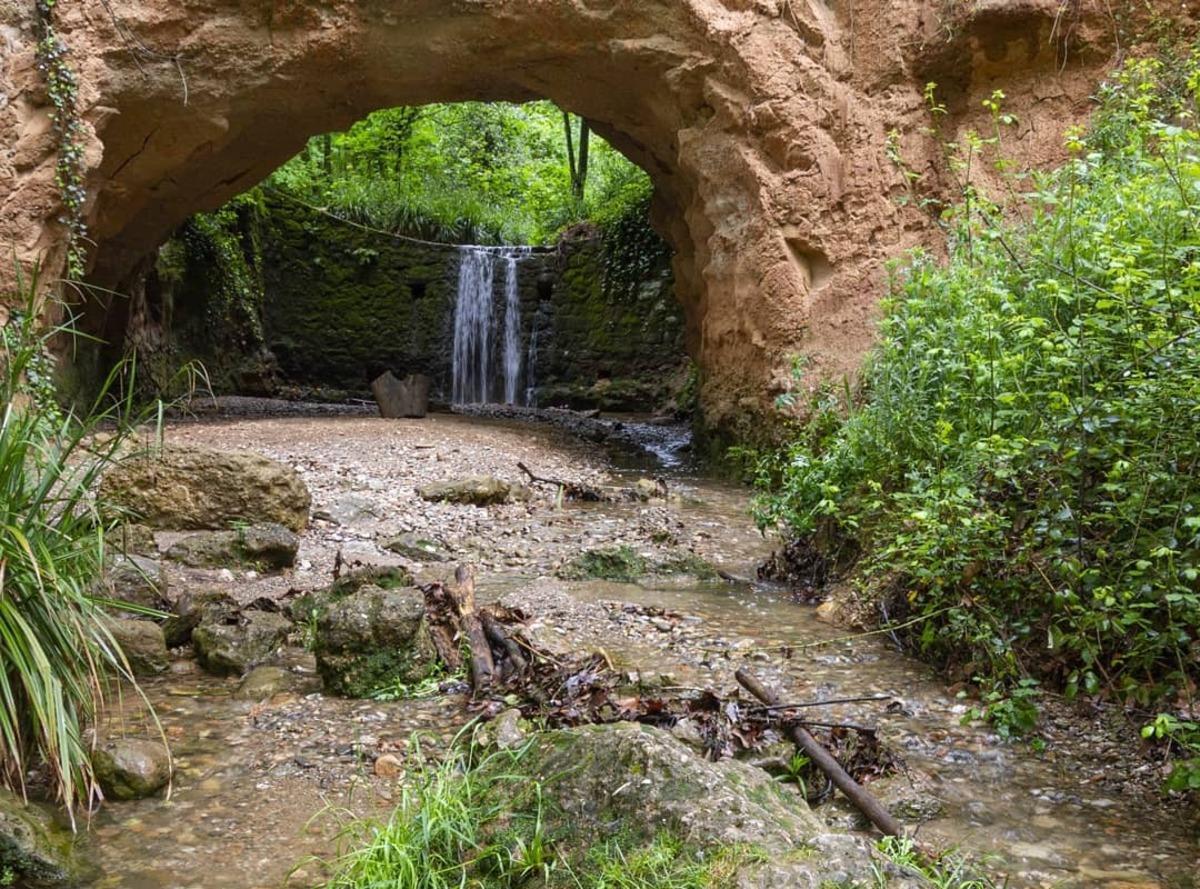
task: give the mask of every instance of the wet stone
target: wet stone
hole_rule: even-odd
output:
[[[271,658],[286,639],[292,624],[281,614],[258,611],[246,611],[239,614],[216,619],[204,618],[191,634],[197,658],[204,669],[216,675],[238,675]]]
[[[124,655],[135,675],[153,675],[165,672],[170,668],[170,659],[162,627],[150,620],[128,619],[112,619],[107,622],[108,629]]]
[[[144,739],[117,739],[104,744],[93,754],[93,764],[97,780],[107,799],[125,801],[152,796],[167,785],[171,775],[171,760],[166,747],[161,742]]]

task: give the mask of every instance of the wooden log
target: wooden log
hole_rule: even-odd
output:
[[[878,800],[841,767],[835,758],[808,731],[798,724],[793,724],[788,730],[790,737],[847,798],[877,827],[886,835],[899,837],[904,835],[903,827],[882,805]],[[770,707],[778,707],[781,703],[779,696],[765,686],[754,676],[742,668],[735,672],[736,680],[755,697]]]
[[[462,668],[462,656],[458,641],[460,625],[457,604],[441,583],[434,583],[422,588],[425,599],[426,621],[429,633],[439,658],[449,673],[455,673]]]
[[[505,654],[514,674],[520,676],[528,670],[528,662],[519,646],[511,637],[499,620],[492,614],[485,610],[480,613],[480,619],[486,635],[491,643]]]
[[[475,572],[471,566],[459,565],[455,575],[455,585],[450,591],[458,607],[460,625],[470,647],[470,669],[472,686],[476,696],[487,692],[492,686],[495,676],[495,665],[488,640],[475,604]]]

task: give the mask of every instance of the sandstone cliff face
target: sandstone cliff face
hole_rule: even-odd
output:
[[[784,385],[792,354],[808,356],[810,382],[852,372],[871,339],[873,312],[884,287],[883,261],[916,244],[938,242],[929,217],[899,201],[905,181],[887,155],[888,132],[896,129],[906,162],[932,188],[948,186],[940,141],[989,124],[979,101],[1002,88],[1021,124],[1008,136],[1008,154],[1033,164],[1057,160],[1063,125],[1085,118],[1096,82],[1158,9],[1177,31],[1191,27],[1177,4],[1078,0],[436,0],[59,0],[53,15],[80,81],[92,281],[119,290],[144,258],[193,211],[214,208],[268,174],[315,133],[341,128],[377,107],[438,101],[546,97],[595,121],[597,129],[648,171],[657,186],[655,222],[676,250],[677,290],[686,316],[688,349],[703,368],[702,400],[709,422],[734,430],[740,417],[761,416]],[[0,244],[27,264],[40,255],[61,268],[60,208],[46,89],[36,66],[29,0],[0,0]],[[930,79],[939,82],[948,111],[935,138],[921,91]]]

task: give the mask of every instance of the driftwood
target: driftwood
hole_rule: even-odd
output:
[[[877,827],[887,836],[904,836],[904,830],[898,821],[883,807],[881,803],[850,775],[825,748],[801,725],[793,724],[787,728],[791,738],[843,794]],[[769,707],[775,708],[781,705],[780,698],[754,676],[743,669],[738,669],[735,676],[740,685]]]
[[[471,683],[476,696],[486,693],[491,688],[496,672],[494,658],[477,609],[475,599],[475,571],[471,566],[460,565],[455,574],[455,584],[449,591],[457,606],[459,623],[470,648],[470,667]]]
[[[569,501],[596,502],[605,502],[613,499],[601,489],[587,484],[542,477],[535,474],[522,462],[518,462],[518,467],[529,479],[531,483],[548,485],[559,488],[563,493],[564,498]]]

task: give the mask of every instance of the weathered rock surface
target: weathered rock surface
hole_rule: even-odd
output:
[[[513,486],[506,481],[490,476],[472,476],[466,478],[427,485],[420,487],[417,492],[420,497],[430,502],[445,502],[462,505],[485,506],[502,504],[508,501],[514,490]]]
[[[160,561],[136,555],[118,555],[111,562],[100,583],[100,593],[106,597],[146,609],[165,611],[168,606],[168,578]]]
[[[153,675],[162,673],[170,668],[170,660],[163,629],[158,623],[149,620],[131,619],[111,619],[107,624],[111,634],[124,654],[135,675]]]
[[[108,471],[102,482],[102,491],[114,505],[123,507],[154,528],[181,530],[227,529],[236,523],[277,523],[293,530],[302,530],[308,523],[311,496],[297,473],[285,465],[250,451],[220,451],[202,447],[169,445],[153,455],[129,460]]]
[[[868,878],[869,845],[865,840],[830,832],[797,795],[773,781],[765,772],[736,761],[709,762],[663,730],[635,724],[612,724],[537,734],[519,767],[543,782],[543,794],[554,803],[546,809],[551,819],[563,819],[575,841],[610,836],[614,823],[630,841],[649,842],[665,830],[696,846],[711,848],[743,843],[767,850],[771,864],[755,865],[740,877],[742,886],[820,886]]]
[[[250,567],[262,571],[277,571],[294,566],[299,547],[299,538],[284,526],[273,523],[254,525],[243,529],[228,531],[204,531],[189,535],[173,544],[166,553],[167,558],[191,567],[211,568],[228,567]]]
[[[207,617],[211,621],[220,622],[238,611],[237,604],[225,590],[214,587],[202,587],[183,591],[177,600],[174,612],[163,624],[164,637],[168,648],[176,648],[190,643],[194,629]]]
[[[427,416],[429,404],[430,381],[428,377],[422,374],[411,374],[401,381],[388,370],[371,383],[371,388],[378,405],[381,417],[386,419],[421,418]]]
[[[197,658],[204,669],[217,675],[240,675],[271,658],[286,639],[292,625],[282,614],[253,610],[247,610],[230,615],[203,614],[200,623],[192,632],[191,636]]]
[[[10,869],[16,880],[14,885],[40,889],[73,889],[83,884],[88,868],[76,845],[77,838],[57,824],[51,812],[35,803],[26,804],[10,791],[0,789],[0,873]]]
[[[362,697],[390,683],[418,681],[428,675],[435,663],[435,654],[425,629],[423,594],[410,588],[384,589],[373,586],[364,586],[356,592],[332,602],[318,619],[314,651],[318,670],[327,692],[346,697]]]
[[[107,799],[124,801],[144,798],[155,794],[166,786],[171,776],[171,758],[163,742],[155,740],[126,738],[109,741],[97,749],[93,755],[93,765],[97,780]]]
[[[992,126],[981,100],[1002,88],[1006,110],[1021,122],[1004,144],[1016,163],[1046,164],[1063,157],[1061,128],[1090,114],[1089,99],[1115,54],[1155,38],[1150,21],[1166,22],[1181,42],[1194,30],[1194,10],[1166,0],[1123,5],[1118,23],[1105,3],[1071,4],[1066,29],[1060,0],[946,4],[943,0],[870,0],[849,6],[805,0],[656,0],[619,4],[599,15],[592,5],[568,0],[443,4],[404,0],[369,5],[349,0],[283,4],[265,20],[258,4],[204,6],[149,0],[122,4],[117,16],[95,16],[87,5],[58,4],[53,15],[80,83],[80,134],[92,282],[123,294],[138,265],[194,210],[212,208],[264,178],[315,134],[338,129],[380,107],[452,100],[546,97],[579,114],[650,173],[655,183],[654,220],[675,249],[675,275],[687,322],[689,350],[702,366],[702,400],[708,419],[729,426],[749,415],[768,416],[773,399],[788,385],[791,355],[805,353],[811,384],[854,371],[871,337],[875,306],[885,290],[884,261],[918,242],[937,242],[942,235],[907,192],[906,169],[921,172],[920,197],[943,198],[954,188],[942,143]],[[0,162],[0,237],[24,264],[46,254],[51,278],[63,258],[48,97],[36,64],[31,16],[17,14],[4,33],[8,58],[0,82],[0,139],[10,150]],[[934,120],[921,94],[927,82],[938,82],[947,112]],[[128,305],[114,298],[107,329],[119,331]],[[156,54],[122,52],[130,34]],[[888,159],[889,143],[904,156],[904,169]],[[981,186],[993,174],[980,164]]]

